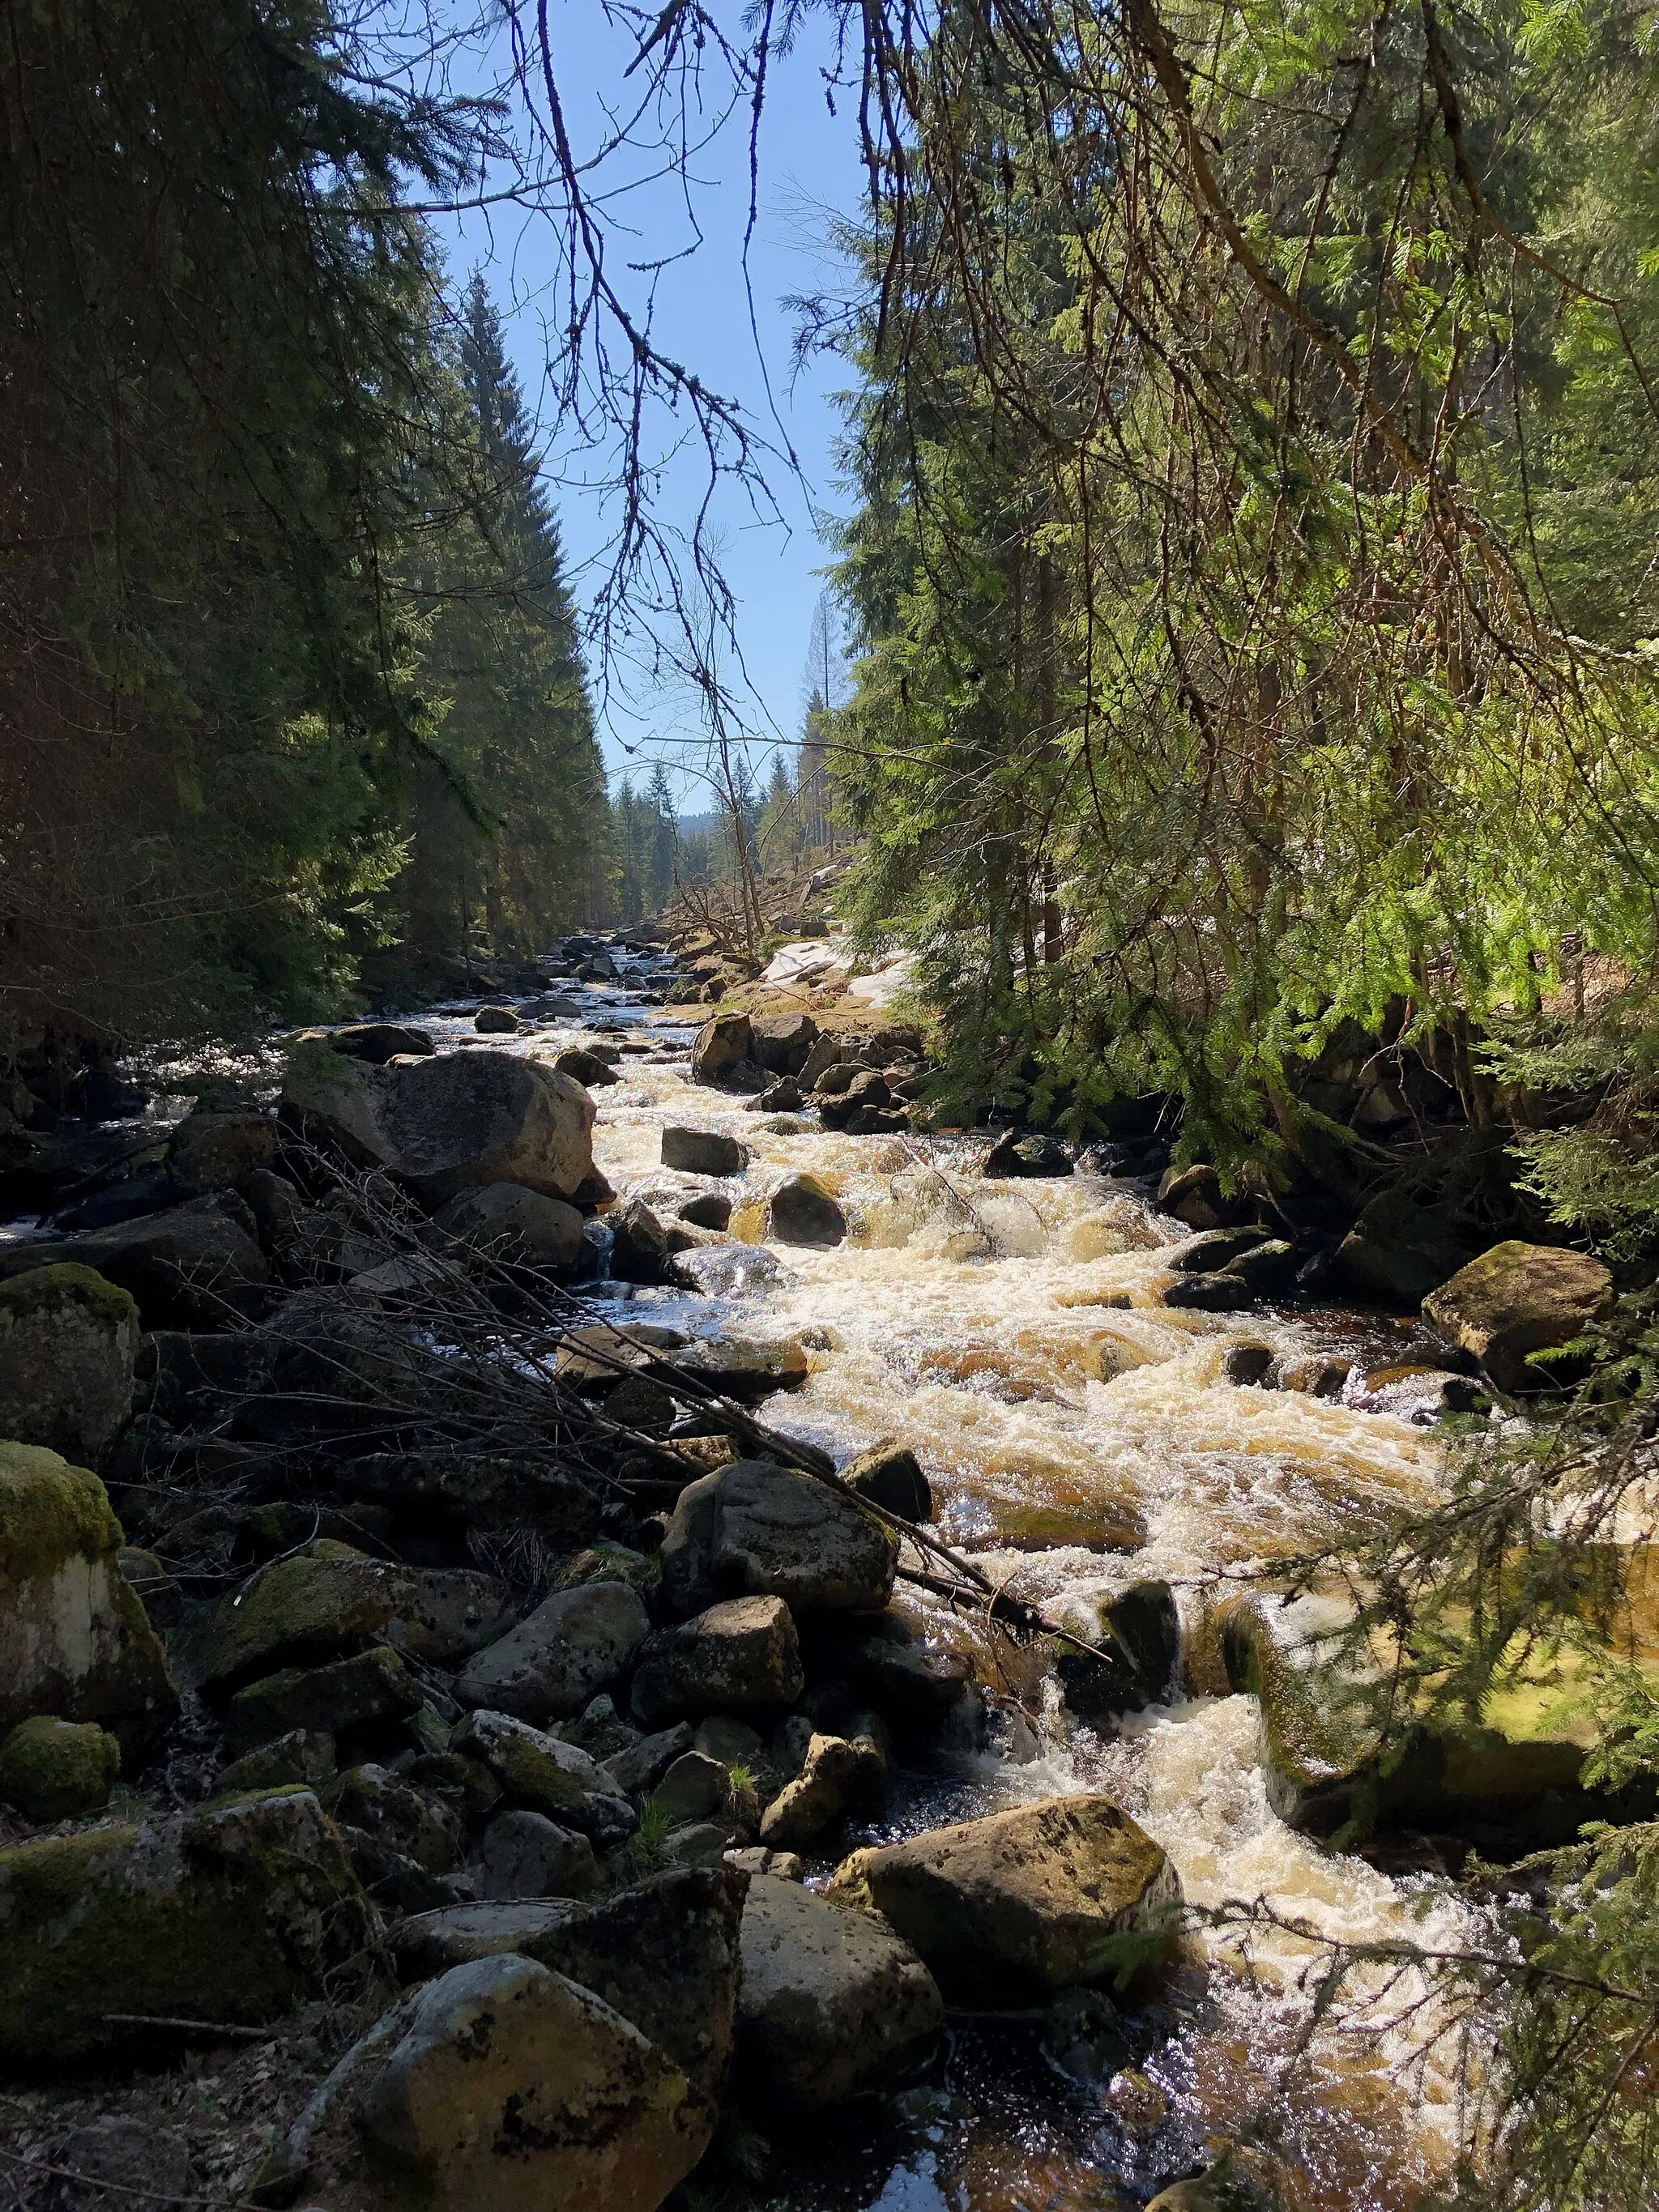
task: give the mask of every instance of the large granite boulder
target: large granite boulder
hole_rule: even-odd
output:
[[[464,1703],[517,1716],[536,1724],[574,1715],[622,1674],[650,1632],[650,1619],[636,1592],[623,1583],[595,1583],[565,1590],[548,1599],[503,1637],[477,1652],[461,1671],[456,1691]]]
[[[63,1262],[32,1269],[0,1285],[0,1435],[83,1460],[94,1459],[131,1414],[140,1330],[138,1310],[131,1295],[85,1266]]]
[[[750,1018],[749,1055],[762,1067],[780,1076],[799,1077],[819,1036],[819,1029],[811,1016],[802,1012]]]
[[[187,1115],[175,1128],[168,1147],[169,1164],[179,1185],[195,1194],[237,1186],[255,1172],[273,1168],[277,1151],[277,1127],[272,1117],[255,1110],[215,1110],[198,1109]]]
[[[797,1634],[788,1607],[777,1597],[752,1597],[723,1601],[677,1626],[657,1632],[643,1645],[631,1691],[634,1718],[646,1729],[663,1729],[676,1721],[714,1712],[774,1711],[791,1705],[805,1686]]]
[[[539,1063],[502,1052],[462,1050],[416,1061],[373,1067],[317,1042],[298,1046],[290,1055],[284,1085],[284,1104],[308,1131],[337,1145],[359,1161],[386,1169],[413,1184],[431,1204],[441,1204],[466,1188],[499,1183],[517,1184],[554,1199],[569,1200],[592,1177],[592,1102],[580,1084]]]
[[[666,1126],[661,1132],[660,1155],[663,1166],[677,1171],[723,1176],[741,1173],[749,1165],[750,1155],[747,1148],[740,1140],[718,1132],[678,1126]]]
[[[90,1269],[132,1297],[146,1329],[223,1328],[229,1318],[256,1310],[271,1278],[247,1207],[232,1194],[211,1194],[170,1208],[71,1237],[50,1248],[52,1261]],[[0,1252],[0,1279],[8,1279],[40,1266],[45,1247],[24,1245]]]
[[[712,2132],[713,2112],[665,2054],[595,1994],[532,1960],[511,1953],[460,1965],[416,1992],[353,2047],[318,2092],[262,2178],[267,2189],[339,2212],[544,2212],[550,2207],[581,2206],[584,2212],[652,2212],[701,2156]]]
[[[1611,1310],[1613,1298],[1612,1276],[1603,1263],[1581,1253],[1513,1240],[1498,1245],[1459,1270],[1422,1302],[1423,1316],[1432,1328],[1479,1358],[1495,1385],[1510,1392],[1536,1386],[1545,1379],[1528,1357],[1566,1345]]]
[[[488,1183],[463,1191],[437,1211],[434,1226],[460,1243],[510,1261],[561,1272],[571,1267],[583,1250],[584,1218],[574,1206],[514,1182]]]
[[[46,1449],[0,1442],[0,1734],[40,1713],[75,1722],[97,1721],[118,1739],[129,1772],[137,1772],[179,1709],[163,1649],[118,1562],[125,1539],[100,1480]]]
[[[783,1598],[795,1612],[876,1612],[884,1607],[891,1592],[898,1557],[898,1537],[842,1492],[807,1475],[763,1461],[742,1461],[702,1478],[682,1492],[661,1547],[663,1591],[669,1607],[681,1613],[700,1611],[726,1596],[766,1594]]]
[[[702,1025],[694,1043],[691,1058],[692,1081],[701,1085],[715,1085],[754,1056],[752,1035],[749,1018],[740,1012],[716,1015]]]
[[[824,2110],[863,2092],[889,2089],[931,2049],[944,2021],[939,1985],[915,1951],[877,1914],[853,1909],[773,1875],[751,1878],[743,1914],[738,2031],[742,2067],[763,2099],[799,2110]]]
[[[766,1205],[766,1233],[770,1239],[787,1244],[829,1248],[842,1244],[847,1235],[847,1220],[841,1206],[830,1192],[811,1174],[797,1174],[787,1178],[773,1192]]]
[[[1162,1954],[1180,1890],[1162,1850],[1109,1797],[1094,1793],[1054,1799],[922,1834],[904,1843],[857,1851],[837,1870],[828,1893],[881,1912],[928,1964],[948,2002],[972,2005],[1024,2005],[1044,2002],[1065,1987],[1115,1978]]]
[[[337,1995],[376,1941],[379,1929],[336,1832],[310,1791],[289,1790],[182,1812],[142,1827],[114,1823],[0,1851],[0,2063],[16,2069],[67,2063],[149,2041],[155,2017],[258,2026],[276,2019],[303,2000]]]

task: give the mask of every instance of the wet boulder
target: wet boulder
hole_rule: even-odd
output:
[[[482,1035],[517,1035],[521,1026],[519,1016],[514,1009],[505,1006],[485,1006],[474,1014],[473,1026],[476,1033]]]
[[[915,1453],[890,1437],[883,1439],[858,1455],[842,1470],[842,1479],[848,1487],[884,1510],[915,1524],[926,1524],[934,1518],[934,1504],[930,1485]]]
[[[257,1310],[270,1277],[249,1209],[233,1194],[211,1194],[174,1206],[70,1237],[52,1248],[54,1261],[90,1269],[132,1297],[145,1328],[222,1328],[235,1316]],[[0,1279],[9,1279],[39,1264],[40,1247],[21,1246],[0,1254]]]
[[[40,1713],[74,1722],[97,1721],[116,1736],[130,1770],[136,1772],[179,1709],[163,1649],[118,1565],[124,1538],[100,1480],[46,1449],[0,1442],[0,1731]]]
[[[1267,1240],[1265,1231],[1255,1227],[1244,1226],[1200,1231],[1163,1254],[1163,1263],[1178,1274],[1204,1275],[1219,1273]]]
[[[621,1842],[635,1831],[639,1820],[630,1802],[617,1792],[611,1778],[588,1753],[514,1717],[496,1712],[476,1711],[459,1723],[451,1739],[451,1748],[478,1761],[492,1772],[513,1806],[537,1813],[588,1838],[602,1850]]]
[[[456,1691],[462,1701],[538,1723],[574,1715],[623,1674],[650,1632],[651,1621],[637,1593],[623,1582],[597,1582],[561,1592],[548,1599],[501,1638],[475,1653],[460,1673]]]
[[[896,1535],[838,1491],[807,1475],[762,1461],[744,1461],[723,1468],[689,1486],[678,1502],[661,1548],[663,1589],[668,1605],[680,1613],[701,1611],[724,1596],[769,1595],[784,1599],[794,1612],[874,1612],[884,1607],[891,1591],[899,1553]]]
[[[261,2178],[265,2191],[348,2212],[546,2212],[550,2206],[583,2206],[586,2212],[653,2212],[704,2151],[714,2115],[666,2054],[592,1992],[532,1960],[512,1953],[459,1965],[416,1992],[353,2047],[318,2092]]]
[[[681,1253],[672,1262],[672,1279],[678,1285],[703,1296],[733,1298],[763,1296],[793,1285],[799,1279],[764,1248],[726,1243],[715,1247]]]
[[[472,1249],[490,1252],[511,1262],[562,1272],[572,1266],[583,1250],[585,1219],[574,1206],[513,1182],[493,1182],[462,1192],[438,1210],[434,1220],[434,1230]]]
[[[762,1596],[725,1601],[673,1628],[658,1632],[642,1647],[632,1690],[632,1711],[641,1727],[653,1730],[710,1712],[774,1711],[793,1704],[805,1686],[798,1637],[788,1607],[777,1597]]]
[[[1182,1168],[1170,1166],[1160,1179],[1157,1200],[1160,1209],[1196,1230],[1213,1230],[1236,1221],[1244,1209],[1240,1200],[1223,1194],[1218,1176],[1213,1167],[1202,1162]]]
[[[0,1851],[0,2062],[14,2069],[76,2062],[143,2041],[156,2015],[252,2026],[274,2021],[304,2000],[340,1995],[343,1977],[358,1971],[379,1931],[337,1832],[310,1791],[288,1790],[181,1812],[143,1826],[111,1824]]]
[[[1074,1170],[1073,1159],[1062,1143],[1046,1133],[1009,1132],[999,1139],[983,1161],[981,1173],[988,1178],[1030,1178],[1053,1179],[1071,1176]]]
[[[702,1025],[694,1043],[691,1057],[691,1078],[696,1085],[718,1085],[744,1063],[755,1058],[749,1017],[738,1013],[718,1014]]]
[[[0,1798],[29,1820],[43,1825],[82,1818],[100,1809],[108,1802],[120,1765],[119,1747],[114,1738],[94,1723],[74,1723],[47,1716],[35,1716],[14,1729],[0,1746]]]
[[[678,1207],[678,1218],[690,1224],[718,1232],[725,1232],[729,1226],[733,1209],[732,1200],[721,1193],[708,1192],[700,1194]]]
[[[462,1050],[416,1061],[370,1067],[317,1043],[297,1047],[289,1056],[283,1091],[284,1108],[306,1130],[362,1163],[384,1168],[414,1185],[429,1204],[441,1205],[465,1188],[498,1183],[515,1184],[561,1200],[573,1199],[594,1174],[591,1136],[595,1109],[582,1085],[535,1061],[498,1051]]]
[[[1108,1796],[1090,1794],[1051,1800],[928,1832],[901,1844],[857,1851],[836,1871],[829,1894],[880,1912],[929,1966],[948,2002],[977,2005],[1024,2005],[1045,2002],[1064,1987],[1113,1979],[1161,1955],[1168,1945],[1179,1887],[1161,1849]]]
[[[179,1639],[181,1662],[198,1686],[210,1693],[229,1689],[283,1667],[331,1660],[383,1630],[411,1599],[416,1582],[412,1570],[370,1558],[346,1544],[325,1538],[298,1556],[276,1560],[254,1576],[234,1596],[218,1601]]]
[[[722,1177],[740,1173],[749,1165],[748,1148],[737,1139],[717,1132],[667,1125],[661,1132],[660,1152],[662,1165],[673,1170]]]
[[[0,1435],[82,1459],[94,1459],[131,1413],[139,1331],[138,1309],[130,1295],[85,1266],[67,1263],[35,1267],[0,1284]]]
[[[766,1234],[772,1241],[802,1246],[834,1247],[844,1242],[847,1233],[847,1219],[838,1201],[816,1177],[805,1173],[790,1176],[771,1194],[766,1206]]]
[[[1423,1301],[1423,1317],[1437,1333],[1476,1357],[1498,1388],[1510,1392],[1537,1386],[1546,1378],[1528,1356],[1560,1348],[1613,1310],[1612,1274],[1602,1263],[1583,1253],[1511,1240],[1496,1246],[1455,1273]]]
[[[672,1261],[678,1252],[694,1248],[698,1241],[686,1228],[665,1223],[644,1200],[635,1197],[608,1217],[613,1237],[610,1274],[617,1281],[657,1285],[670,1279]]]
[[[748,1055],[766,1070],[781,1077],[799,1078],[820,1034],[816,1022],[805,1012],[750,1017],[750,1044]]]
[[[915,1950],[877,1915],[854,1910],[773,1875],[751,1878],[743,1914],[738,2036],[744,2072],[763,2096],[799,2111],[826,2110],[866,2091],[888,2089],[932,2049],[943,2023],[943,2004],[937,1983]]]
[[[1169,1698],[1181,1657],[1180,1625],[1173,1593],[1166,1582],[1143,1580],[1109,1597],[1074,1600],[1064,1611],[1060,1626],[1105,1654],[1103,1658],[1062,1642],[1056,1666],[1066,1705],[1083,1720],[1094,1724]]]

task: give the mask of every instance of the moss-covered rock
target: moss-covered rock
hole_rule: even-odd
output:
[[[16,1727],[0,1746],[0,1797],[33,1822],[50,1823],[78,1818],[100,1809],[108,1801],[120,1767],[119,1747],[115,1739],[94,1723],[75,1723],[48,1716],[36,1716]]]
[[[213,1694],[289,1666],[330,1660],[382,1630],[413,1597],[417,1580],[412,1571],[374,1559],[343,1543],[325,1538],[303,1554],[274,1562],[257,1573],[235,1596],[222,1600],[193,1624],[179,1646],[183,1667],[203,1690]]]
[[[1545,1378],[1528,1357],[1565,1346],[1612,1309],[1613,1287],[1609,1269],[1588,1255],[1512,1240],[1498,1244],[1462,1268],[1422,1301],[1423,1317],[1438,1333],[1476,1356],[1498,1389],[1513,1391],[1537,1386]]]
[[[374,1944],[377,1924],[333,1827],[309,1790],[287,1790],[217,1804],[141,1827],[116,1823],[0,1851],[0,2063],[16,2072],[82,2060],[140,2041],[148,2032],[131,2020],[164,2016],[261,2026],[307,1998],[341,1992]]]
[[[62,1263],[33,1269],[0,1284],[0,1434],[78,1457],[94,1457],[130,1415],[140,1330],[137,1307],[130,1295],[86,1266]]]
[[[137,1769],[176,1712],[178,1702],[162,1647],[117,1561],[124,1537],[101,1481],[87,1469],[70,1465],[50,1449],[0,1442],[0,1730],[37,1715],[100,1723],[116,1735],[129,1770]]]
[[[155,1212],[75,1236],[58,1249],[63,1262],[83,1265],[131,1294],[147,1329],[223,1328],[228,1311],[253,1310],[261,1302],[270,1273],[258,1243],[253,1218],[235,1195],[212,1194]],[[25,1272],[30,1247],[0,1251],[0,1278],[10,1279]]]

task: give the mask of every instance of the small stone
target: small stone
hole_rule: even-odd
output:
[[[668,1833],[662,1846],[665,1856],[678,1865],[690,1867],[712,1867],[723,1864],[726,1850],[732,1845],[737,1831],[728,1823],[714,1821],[687,1823]]]
[[[275,1121],[264,1113],[242,1111],[204,1111],[198,1108],[177,1125],[168,1147],[172,1172],[184,1188],[196,1194],[236,1186],[254,1171],[270,1170],[276,1157],[277,1134]]]
[[[574,1897],[586,1894],[599,1884],[600,1872],[590,1838],[532,1811],[517,1808],[498,1814],[484,1832],[477,1875],[479,1890],[488,1900]]]
[[[805,1880],[806,1863],[795,1853],[758,1846],[740,1846],[728,1849],[725,1854],[725,1863],[751,1877],[760,1875],[769,1875],[779,1879],[799,1882]]]
[[[760,1825],[761,1842],[774,1848],[791,1849],[810,1845],[845,1814],[862,1779],[860,1757],[851,1743],[835,1735],[813,1734],[801,1771],[764,1810]]]
[[[440,1874],[452,1871],[460,1864],[460,1820],[455,1812],[374,1763],[353,1767],[339,1777],[325,1794],[331,1813],[339,1824],[368,1833],[427,1871]]]
[[[20,1724],[0,1745],[0,1797],[31,1821],[45,1824],[80,1819],[103,1808],[108,1802],[120,1767],[120,1751],[115,1739],[93,1723],[76,1723],[39,1715]]]
[[[303,1554],[274,1562],[254,1576],[235,1596],[222,1600],[191,1629],[185,1662],[198,1686],[210,1692],[270,1672],[276,1666],[325,1660],[384,1628],[412,1595],[416,1580],[410,1570],[373,1559],[343,1543],[321,1539]]]
[[[733,1138],[712,1131],[670,1126],[662,1130],[660,1155],[663,1166],[674,1170],[716,1176],[735,1176],[747,1168],[750,1158],[747,1147]]]
[[[675,1417],[675,1402],[669,1391],[647,1376],[631,1376],[617,1385],[603,1401],[602,1411],[605,1419],[620,1425],[652,1434],[665,1434]]]
[[[430,1057],[437,1049],[430,1032],[413,1024],[384,1022],[346,1025],[326,1033],[327,1042],[336,1051],[373,1066],[384,1066],[398,1056]]]

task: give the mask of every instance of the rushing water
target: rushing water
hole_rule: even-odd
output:
[[[690,1331],[794,1339],[807,1349],[809,1379],[766,1415],[845,1458],[892,1434],[916,1449],[936,1488],[939,1532],[1020,1595],[1051,1607],[1152,1574],[1172,1582],[1189,1621],[1206,1577],[1354,1530],[1431,1489],[1438,1469],[1433,1431],[1414,1423],[1412,1383],[1373,1397],[1352,1381],[1340,1400],[1229,1385],[1222,1360],[1237,1342],[1270,1345],[1286,1374],[1337,1352],[1372,1370],[1411,1349],[1395,1326],[1351,1314],[1208,1316],[1162,1307],[1168,1246],[1188,1232],[1156,1212],[1144,1187],[1095,1176],[995,1184],[973,1173],[982,1141],[848,1137],[803,1122],[782,1127],[689,1078],[691,1036],[623,989],[581,991],[584,1020],[513,1038],[477,1039],[467,1012],[435,1018],[442,1042],[541,1053],[611,1031],[623,1080],[597,1091],[596,1158],[614,1186],[669,1214],[710,1181],[662,1168],[659,1131],[667,1121],[719,1129],[746,1142],[752,1164],[721,1187],[742,1212],[786,1173],[809,1170],[840,1197],[853,1232],[834,1250],[778,1247],[781,1279],[733,1299],[613,1286],[612,1318],[666,1320]],[[1132,2016],[1127,2062],[1091,2081],[1068,2076],[1043,2051],[1036,2023],[960,2022],[937,2076],[866,2115],[838,2118],[833,2156],[822,2142],[774,2183],[790,2205],[845,2212],[1134,2205],[1255,2118],[1267,2116],[1295,2172],[1298,2212],[1408,2206],[1445,2160],[1454,2084],[1443,2061],[1401,2073],[1420,2021],[1405,2022],[1419,1986],[1357,1983],[1305,2053],[1297,2050],[1319,1954],[1293,1936],[1255,1936],[1247,1962],[1231,1942],[1200,1942],[1156,2002]],[[1109,1741],[1070,1722],[1037,1664],[1003,1687],[997,1747],[963,1772],[915,1780],[890,1812],[887,1834],[1068,1790],[1108,1788],[1165,1848],[1194,1905],[1259,1899],[1340,1940],[1456,1932],[1452,1906],[1420,1899],[1359,1858],[1328,1854],[1273,1815],[1258,1772],[1255,1701],[1239,1695],[1191,1696],[1131,1718]],[[969,1632],[937,1612],[932,1631],[942,1640]]]

